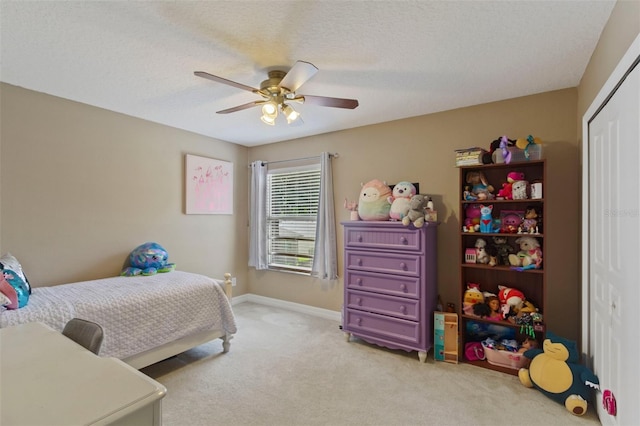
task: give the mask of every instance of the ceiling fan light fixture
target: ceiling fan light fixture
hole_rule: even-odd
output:
[[[266,102],[262,107],[262,111],[263,115],[268,116],[274,117],[277,116],[277,106],[276,104],[271,102]]]
[[[277,116],[277,114],[275,115],[264,115],[264,113],[261,117],[261,121],[268,125],[273,126],[275,125],[275,120]]]
[[[296,111],[289,105],[283,103],[281,106],[283,114],[284,114],[289,124],[295,121],[301,115]]]

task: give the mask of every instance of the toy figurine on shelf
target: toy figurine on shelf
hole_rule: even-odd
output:
[[[503,236],[493,236],[493,246],[496,253],[497,259],[499,264],[509,266],[510,264],[509,259],[509,255],[515,253],[515,249],[507,242],[507,237]]]
[[[466,201],[475,201],[479,198],[471,192],[471,187],[469,186],[465,186],[465,188],[463,192],[463,200]]]
[[[485,264],[490,263],[490,257],[487,251],[487,241],[481,238],[477,238],[475,243],[476,263]]]
[[[496,231],[493,228],[493,219],[492,217],[493,205],[481,205],[480,210],[481,215],[480,220],[480,233],[491,233]]]
[[[525,211],[524,218],[521,226],[518,232],[520,234],[538,234],[539,232],[538,220],[539,216],[536,206],[528,206]]]

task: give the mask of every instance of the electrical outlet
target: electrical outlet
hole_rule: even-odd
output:
[[[236,286],[236,277],[233,277],[231,278],[232,286]]]

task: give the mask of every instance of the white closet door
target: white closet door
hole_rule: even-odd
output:
[[[636,66],[589,125],[588,164],[589,178],[589,223],[588,227],[589,279],[589,351],[593,361],[593,369],[599,378],[602,390],[611,389],[617,399],[618,415],[613,417],[603,410],[599,392],[596,407],[601,422],[605,425],[624,425],[637,424],[640,418],[640,370],[638,363],[640,332],[640,248],[640,66]]]

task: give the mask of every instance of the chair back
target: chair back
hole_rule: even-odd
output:
[[[97,355],[98,354],[103,340],[104,334],[102,327],[98,324],[90,321],[78,318],[72,318],[65,326],[62,332],[62,334]]]

